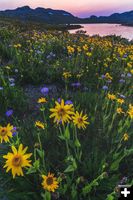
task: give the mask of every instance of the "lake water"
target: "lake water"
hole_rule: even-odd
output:
[[[87,31],[87,34],[91,36],[94,35],[99,34],[101,36],[110,35],[114,35],[114,34],[118,36],[121,36],[130,40],[132,40],[133,38],[133,27],[123,26],[122,26],[118,24],[84,24],[80,25],[85,27],[84,28],[78,29],[79,30],[83,30]],[[71,30],[70,29],[70,33],[75,33],[77,30]]]

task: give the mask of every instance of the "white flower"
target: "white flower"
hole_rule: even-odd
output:
[[[10,85],[11,87],[15,86],[15,83],[11,83]]]
[[[18,69],[15,69],[15,72],[18,73]]]
[[[14,83],[15,81],[15,79],[13,78],[9,78],[9,82]]]

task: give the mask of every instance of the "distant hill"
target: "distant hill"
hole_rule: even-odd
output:
[[[70,13],[63,10],[55,10],[48,8],[47,9],[39,7],[35,9],[32,9],[28,6],[23,6],[25,7],[20,7],[16,9],[12,10],[10,10],[0,11],[0,17],[6,17],[18,19],[25,21],[29,20],[38,22],[42,22],[50,24],[65,24],[90,23],[117,23],[127,25],[133,25],[133,11],[126,12],[119,14],[121,13],[115,13],[109,16],[104,16],[96,17],[98,16],[93,16],[86,18],[80,18],[76,17]]]
[[[52,24],[57,24],[74,23],[79,23],[80,21],[80,19],[74,16],[70,13],[63,10],[54,10],[49,8],[47,9],[39,7],[35,9],[32,9],[28,6],[23,6],[25,7],[20,7],[14,10],[10,10],[0,11],[0,16],[4,17],[8,17],[20,19],[24,21],[26,20],[37,21]]]
[[[130,12],[126,12],[119,14],[121,13],[115,13],[109,16],[102,16],[98,17],[96,16],[92,16],[88,18],[84,19],[84,21],[91,23],[116,23],[128,25],[133,25],[133,11],[128,11]]]

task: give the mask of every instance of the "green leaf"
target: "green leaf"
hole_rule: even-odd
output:
[[[43,198],[43,200],[51,200],[51,193],[47,191],[44,193],[46,194],[42,193],[41,195]]]
[[[111,165],[110,169],[113,171],[114,171],[118,170],[120,163],[125,157],[133,154],[133,149],[128,149],[130,150],[125,149],[123,155],[122,155],[118,153],[113,156],[115,159],[115,160]]]
[[[39,169],[40,164],[40,160],[39,159],[37,160],[33,163],[33,165],[36,170]]]
[[[37,152],[40,157],[40,158],[44,159],[44,150],[41,150],[37,149]]]
[[[65,173],[67,173],[75,171],[75,169],[73,165],[69,165],[64,172]]]
[[[108,195],[107,200],[114,200],[114,197],[112,195]]]
[[[115,196],[114,198],[115,192],[113,192],[107,196],[106,200],[115,200]]]
[[[43,111],[41,112],[45,111],[45,107],[43,107],[39,109],[41,110],[39,111]]]
[[[77,199],[77,190],[74,184],[72,186],[71,195],[73,200]]]
[[[75,143],[75,146],[79,148],[80,146],[81,148],[81,145],[78,139],[76,139],[74,145]]]
[[[63,135],[59,135],[61,136],[57,136],[62,140],[65,140],[65,137]]]
[[[33,167],[30,167],[26,173],[27,174],[32,174],[37,172],[36,168],[32,166]]]
[[[70,136],[69,127],[67,126],[64,133],[65,139],[69,140],[70,138]]]

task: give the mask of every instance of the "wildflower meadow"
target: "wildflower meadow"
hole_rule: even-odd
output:
[[[28,27],[24,24],[14,23],[0,21],[0,187],[0,199],[13,200],[104,200],[117,200],[119,191],[118,184],[133,184],[133,42],[116,36],[105,36],[107,37],[94,36],[90,37],[80,32],[76,34],[70,34],[69,32],[42,30],[41,26],[34,25]]]

